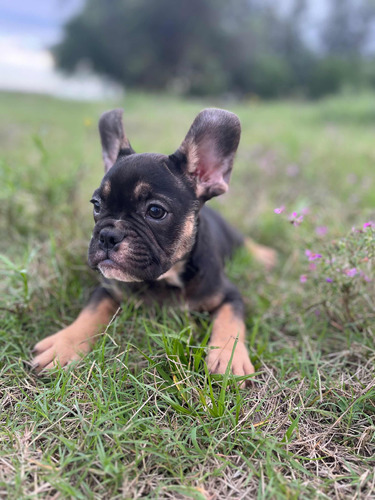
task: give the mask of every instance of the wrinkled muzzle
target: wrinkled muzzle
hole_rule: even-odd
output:
[[[105,278],[128,282],[156,280],[168,267],[162,252],[158,252],[158,248],[153,243],[151,239],[133,229],[128,227],[121,221],[116,221],[115,223],[97,224],[94,229],[88,252],[88,262],[91,267],[100,271]]]

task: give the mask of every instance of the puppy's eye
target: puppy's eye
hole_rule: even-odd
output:
[[[158,205],[150,205],[147,211],[147,215],[150,217],[154,219],[158,219],[159,220],[164,219],[167,214],[166,210],[162,207]]]
[[[89,201],[93,204],[94,208],[94,211],[96,214],[100,212],[100,204],[98,200],[94,199],[93,199]]]

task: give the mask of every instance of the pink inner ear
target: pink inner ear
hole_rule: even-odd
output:
[[[223,174],[221,170],[220,165],[216,168],[208,169],[202,169],[198,166],[197,174],[200,182],[208,186],[216,184],[214,185],[220,184],[227,185],[227,184],[224,179]]]
[[[228,189],[228,185],[230,173],[230,167],[228,171],[228,162],[225,158],[220,160],[219,156],[216,152],[213,144],[211,148],[207,146],[199,150],[199,155],[198,164],[196,170],[196,174],[198,178],[198,185],[197,187],[199,196],[209,191],[216,195],[225,193]]]

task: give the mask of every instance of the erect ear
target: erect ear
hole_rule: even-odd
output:
[[[186,158],[186,172],[195,182],[197,197],[204,201],[224,193],[228,190],[229,181],[235,154],[240,140],[241,128],[239,118],[234,114],[226,110],[209,108],[200,112],[194,121],[180,148],[176,151],[175,156],[180,157],[182,153]]]
[[[104,163],[105,171],[106,172],[111,168],[116,161],[119,155],[126,155],[133,154],[134,152],[125,134],[122,120],[123,110],[119,108],[104,112],[99,119],[99,130],[102,147],[102,154]]]

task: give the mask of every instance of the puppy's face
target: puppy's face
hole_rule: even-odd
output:
[[[199,209],[206,200],[227,190],[234,157],[240,138],[240,122],[233,113],[217,109],[208,109],[201,112],[194,121],[184,141],[174,154],[168,156],[148,153],[135,154],[125,134],[122,122],[122,110],[117,109],[103,114],[99,122],[99,127],[106,173],[99,188],[93,194],[95,226],[89,248],[89,265],[102,273],[106,278],[129,282],[156,280],[189,254],[195,242]]]
[[[105,277],[122,281],[140,281],[155,280],[188,254],[194,244],[199,203],[191,185],[178,170],[178,164],[167,156],[152,154],[132,154],[119,157],[115,164],[104,177],[100,187],[93,193],[93,198],[95,226],[89,249],[89,263],[93,268],[98,268]]]

